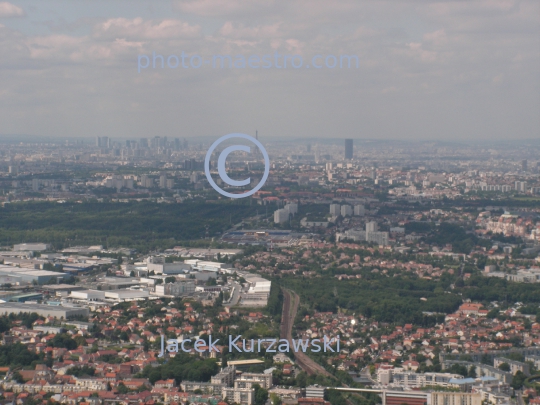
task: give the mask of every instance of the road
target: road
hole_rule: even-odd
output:
[[[233,292],[232,290],[232,295],[228,303],[225,303],[224,306],[233,306],[237,305],[240,298],[241,288],[243,287],[239,284],[233,282],[232,284]]]
[[[283,288],[284,299],[282,317],[280,329],[280,338],[288,340],[291,348],[292,346],[292,329],[297,312],[300,300],[298,295],[294,292]],[[329,377],[334,378],[331,374],[326,371],[323,367],[310,358],[303,352],[294,353],[296,362],[304,371],[310,375],[317,374],[322,374]]]
[[[525,403],[522,396],[523,393],[520,389],[519,391],[515,391],[516,400],[516,404],[519,405],[525,405]]]

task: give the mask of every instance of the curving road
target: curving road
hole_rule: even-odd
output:
[[[292,346],[292,329],[297,312],[300,300],[298,295],[291,290],[283,289],[284,299],[282,316],[280,330],[280,338],[288,340],[291,348]],[[321,366],[304,353],[300,351],[295,353],[294,353],[296,362],[304,371],[310,375],[317,374],[322,374],[329,377],[335,378]]]

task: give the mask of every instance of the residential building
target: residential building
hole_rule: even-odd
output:
[[[481,405],[482,399],[479,393],[448,392],[447,392],[431,392],[431,405]]]
[[[339,216],[341,212],[341,206],[338,204],[330,204],[330,211],[329,211],[332,216]]]
[[[284,223],[288,221],[289,219],[289,211],[286,209],[279,209],[274,212],[274,222],[278,224]]]
[[[342,217],[348,216],[352,216],[353,211],[351,206],[349,205],[342,205],[341,208],[340,212]]]

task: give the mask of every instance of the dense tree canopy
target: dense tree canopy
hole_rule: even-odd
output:
[[[218,367],[215,359],[200,359],[185,353],[178,352],[175,357],[170,359],[165,363],[157,367],[148,366],[142,371],[142,376],[148,378],[152,384],[161,379],[169,379],[173,378],[179,383],[184,380],[197,381],[201,381],[205,382],[210,380],[211,376],[215,375],[218,371]]]
[[[462,302],[462,298],[456,294],[442,294],[435,291],[438,284],[432,281],[405,277],[377,278],[370,280],[351,281],[344,283],[333,277],[325,277],[314,279],[285,278],[283,284],[300,294],[302,303],[321,312],[336,312],[338,307],[359,312],[367,317],[372,317],[379,321],[404,323],[405,322],[428,326],[445,319],[443,315],[441,320],[434,316],[427,315],[423,312],[428,312],[445,314],[455,311]]]
[[[12,367],[23,366],[29,366],[35,361],[40,360],[40,357],[36,354],[30,351],[23,345],[19,343],[15,343],[17,344],[5,345],[0,346],[0,366],[8,366]]]
[[[180,204],[160,204],[144,201],[123,203],[97,202],[71,203],[60,204],[49,202],[34,202],[7,204],[0,208],[0,243],[5,244],[21,243],[32,239],[53,244],[56,250],[69,245],[100,244],[111,246],[130,246],[142,251],[176,245],[174,240],[190,240],[205,237],[207,226],[210,236],[230,228],[231,222],[236,223],[257,209],[242,201],[212,203],[202,202],[188,202]]]

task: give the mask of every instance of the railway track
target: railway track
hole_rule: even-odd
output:
[[[292,348],[292,330],[300,301],[299,296],[294,292],[283,288],[284,299],[282,316],[280,328],[280,338],[287,339]],[[331,374],[326,371],[323,367],[310,358],[304,352],[294,352],[295,359],[300,368],[310,375],[317,374],[322,374],[329,377],[334,378]]]

